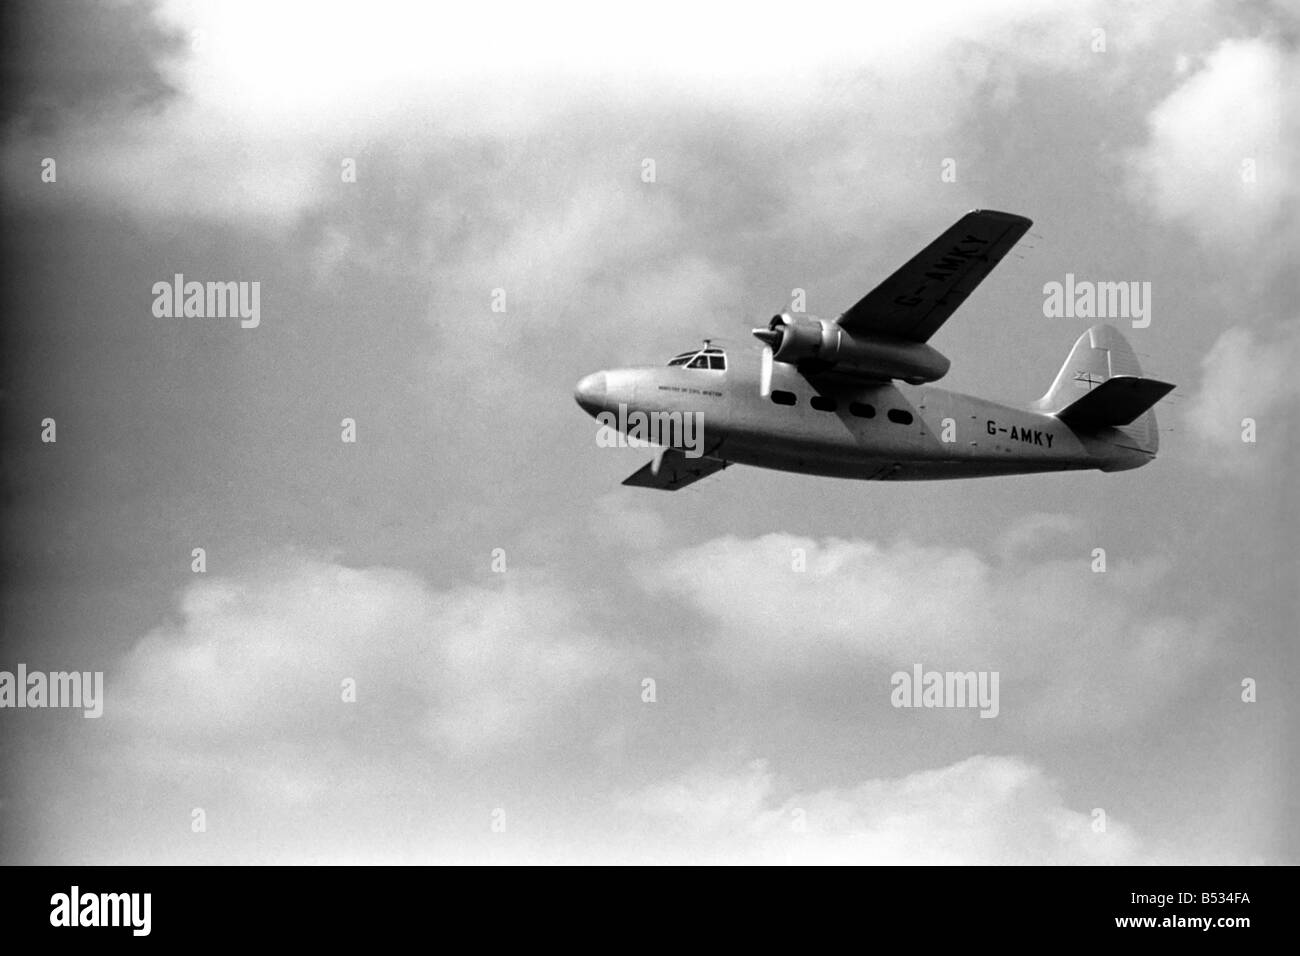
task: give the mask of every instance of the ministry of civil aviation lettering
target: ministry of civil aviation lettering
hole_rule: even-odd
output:
[[[987,434],[994,436],[1001,434],[1014,441],[1051,448],[1054,436],[1050,431],[1039,429],[1032,429],[1021,426],[998,426],[994,420],[987,420]]]

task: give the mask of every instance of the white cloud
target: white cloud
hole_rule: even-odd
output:
[[[644,821],[662,857],[704,863],[779,863],[917,865],[1045,865],[1132,864],[1156,862],[1129,826],[1111,819],[1095,829],[1092,808],[1076,811],[1066,806],[1058,786],[1039,768],[1016,757],[975,756],[944,768],[917,772],[903,777],[869,780],[849,788],[796,792],[760,760],[736,770],[699,769],[672,782],[648,787],[625,800],[626,811]]]
[[[713,126],[734,124],[756,138],[778,137],[815,148],[800,150],[798,195],[820,210],[857,226],[875,195],[895,196],[899,185],[910,188],[890,203],[900,218],[933,192],[889,170],[893,155],[923,136],[955,140],[975,101],[989,89],[1001,102],[1013,97],[1021,76],[1089,68],[1091,31],[1103,21],[1129,44],[1145,43],[1155,14],[1099,1],[1048,11],[1032,0],[1006,0],[974,6],[955,0],[897,11],[821,2],[799,8],[799,34],[792,36],[787,5],[667,3],[643,10],[569,1],[541,9],[513,2],[447,7],[378,0],[362,10],[347,2],[201,2],[173,0],[159,7],[158,22],[192,40],[180,57],[158,64],[178,94],[160,106],[127,116],[111,110],[50,135],[19,136],[7,144],[7,177],[19,202],[96,202],[154,221],[214,220],[281,231],[303,212],[340,199],[340,160],[377,149],[417,165],[443,142],[478,138],[515,143],[572,121],[580,132],[633,123],[631,132],[652,131],[659,115],[686,112]],[[617,240],[617,209],[596,225],[571,206],[559,217],[520,221],[519,241]],[[45,189],[30,174],[37,157],[48,155],[66,163],[58,189]],[[540,143],[525,174],[545,179],[550,158],[583,143]],[[864,118],[875,128],[909,131],[884,141],[859,133]],[[1107,74],[1117,83],[1125,60],[1112,53]],[[879,188],[861,188],[866,173]]]
[[[520,2],[486,2],[449,9],[393,0],[376,0],[362,12],[349,2],[236,0],[219,4],[174,0],[163,6],[163,19],[195,36],[202,56],[183,65],[179,78],[203,82],[230,111],[307,125],[326,112],[362,121],[373,108],[394,105],[397,90],[469,88],[496,94],[495,82],[510,80],[519,116],[537,105],[535,94],[568,79],[633,80],[656,87],[655,94],[685,86],[717,95],[749,94],[756,83],[768,94],[776,87],[803,86],[818,68],[871,62],[891,71],[915,66],[920,57],[958,42],[984,41],[1011,55],[1057,64],[1088,56],[1089,31],[1109,4],[1088,1],[1045,16],[1034,0],[993,0],[976,8],[959,0],[944,0],[918,8],[855,8],[824,0],[801,5],[798,34],[792,36],[789,6],[769,0],[757,3],[734,0],[702,6],[683,0],[666,0],[651,9],[625,10],[589,0],[563,0],[541,9]],[[1039,54],[1023,52],[1018,30],[1059,41],[1036,44]],[[1119,9],[1113,19],[1138,20]],[[465,103],[451,115],[471,112]]]
[[[1264,257],[1275,266],[1286,267],[1300,239],[1297,205],[1300,200],[1300,181],[1293,172],[1300,163],[1300,138],[1286,96],[1300,84],[1300,56],[1279,42],[1264,38],[1223,40],[1201,69],[1193,72],[1148,115],[1148,142],[1129,157],[1130,191],[1162,217],[1185,223],[1209,250],[1252,258]]]
[[[600,747],[606,723],[591,712],[609,700],[601,688],[627,686],[634,701],[637,671],[626,673],[622,651],[605,645],[584,628],[582,610],[566,591],[514,569],[485,585],[439,590],[409,572],[379,567],[358,569],[282,553],[238,574],[196,580],[183,592],[179,619],[148,633],[105,678],[105,714],[84,728],[64,721],[56,741],[31,759],[23,793],[40,800],[44,858],[71,862],[311,862],[487,859],[487,849],[476,844],[492,809],[506,799],[512,808],[529,805],[532,777],[520,767],[536,759],[572,769],[574,751]],[[206,813],[207,832],[191,833],[191,813],[197,807]],[[355,680],[356,702],[343,702],[343,680]]]
[[[1221,473],[1257,474],[1266,462],[1275,461],[1290,450],[1300,394],[1300,381],[1295,372],[1300,363],[1300,326],[1294,321],[1277,326],[1264,335],[1238,325],[1223,332],[1201,362],[1202,380],[1184,413],[1192,434],[1203,444],[1204,460]],[[1249,418],[1255,421],[1255,443],[1243,442],[1243,420]]]
[[[1209,612],[1200,620],[1162,613],[1148,602],[1169,569],[1165,559],[1135,559],[1111,552],[1105,573],[1091,571],[1091,549],[1106,542],[1079,540],[1069,558],[1013,557],[997,564],[968,549],[830,539],[824,542],[782,533],[749,540],[726,536],[670,556],[649,571],[649,586],[687,598],[711,623],[701,648],[738,677],[766,682],[800,674],[844,674],[854,667],[876,678],[878,696],[887,696],[890,688],[881,675],[917,663],[936,670],[989,670],[1001,673],[1002,717],[1021,729],[1084,731],[1112,729],[1153,712],[1185,688],[1210,658],[1220,622]],[[793,570],[801,551],[807,564],[804,571]]]
[[[342,734],[354,706],[399,739],[425,738],[440,750],[468,755],[554,732],[554,717],[592,681],[615,667],[616,655],[580,627],[581,612],[562,591],[543,585],[502,580],[499,587],[464,587],[437,593],[409,573],[382,568],[352,569],[314,560],[269,561],[255,571],[235,578],[197,581],[184,592],[181,622],[154,630],[138,642],[113,680],[113,706],[159,739],[200,742],[208,748],[233,740],[253,745],[269,740],[311,743],[323,734]],[[356,681],[356,704],[342,703],[342,681]]]

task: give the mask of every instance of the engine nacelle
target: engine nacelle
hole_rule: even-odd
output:
[[[833,322],[808,317],[783,314],[773,317],[767,329],[754,329],[754,335],[772,348],[774,360],[797,365],[809,364],[815,368],[833,369],[879,379],[899,379],[914,385],[941,379],[950,368],[950,361],[935,349],[924,343],[866,334],[851,334]]]

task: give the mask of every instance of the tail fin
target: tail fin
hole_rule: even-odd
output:
[[[1056,416],[1076,430],[1089,431],[1107,427],[1115,428],[1135,448],[1153,454],[1158,450],[1158,427],[1152,406],[1175,386],[1142,377],[1136,355],[1121,333],[1113,327],[1105,324],[1091,327],[1078,339],[1047,393],[1031,407]]]

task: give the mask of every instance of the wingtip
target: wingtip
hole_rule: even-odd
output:
[[[1033,220],[1025,216],[1018,214],[1000,210],[988,209],[974,209],[970,211],[970,215],[976,215],[990,219],[1000,219],[1009,222],[1023,224],[1026,229],[1033,225]]]

